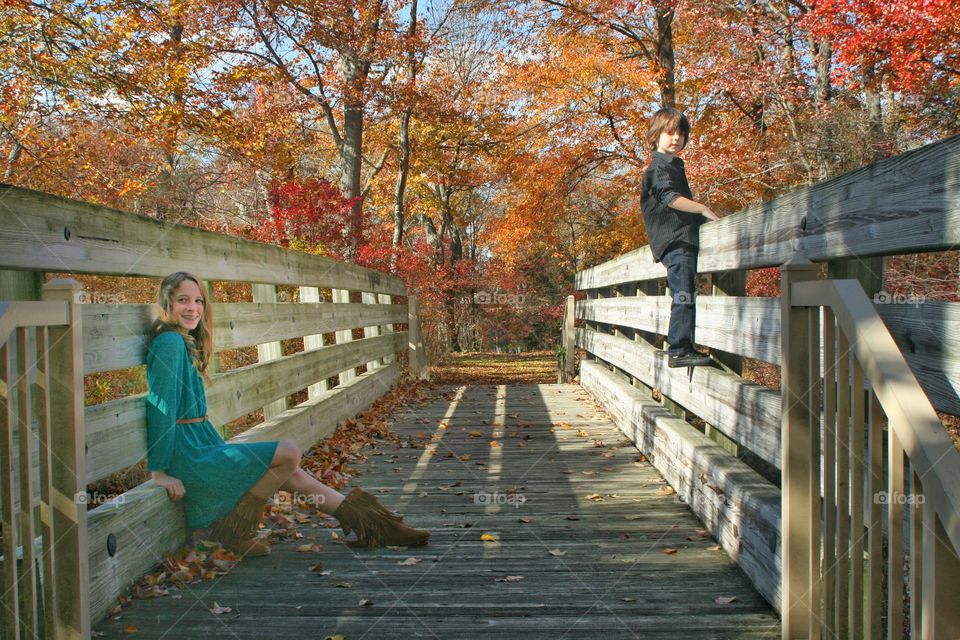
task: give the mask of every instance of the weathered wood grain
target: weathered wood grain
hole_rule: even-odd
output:
[[[320,256],[159,220],[118,210],[8,185],[0,185],[0,197],[4,204],[0,211],[0,269],[99,274],[138,277],[163,277],[188,265],[195,265],[200,278],[214,280],[336,288],[405,296],[403,280],[388,274]]]
[[[709,272],[779,266],[801,249],[814,262],[837,259],[957,249],[960,242],[960,136],[953,136],[820,183],[800,188],[767,202],[753,205],[742,211],[701,227],[698,271]],[[581,290],[665,277],[663,265],[654,262],[647,246],[576,274],[576,289]]]
[[[776,468],[780,468],[780,394],[762,385],[751,383],[735,375],[713,367],[696,367],[690,375],[687,369],[668,369],[665,352],[657,350],[645,342],[634,341],[580,328],[577,333],[577,345],[639,379],[649,387],[658,389],[667,397],[696,414],[730,438],[745,447]]]
[[[874,299],[874,305],[934,407],[941,411],[960,416],[960,303],[901,297],[881,294]],[[701,345],[780,365],[780,314],[779,299],[758,297],[698,296],[695,340]],[[577,303],[577,318],[663,334],[667,334],[670,312],[670,299],[666,296],[649,296],[641,298],[626,297],[581,301]]]
[[[707,526],[711,533],[744,570],[760,593],[779,610],[780,606],[780,490],[717,444],[685,422],[669,413],[644,390],[632,387],[625,378],[595,363],[586,362],[581,365],[581,383],[601,399],[622,431],[637,445],[683,500]]]
[[[550,387],[503,386],[489,388],[463,387],[426,407],[412,406],[396,414],[394,427],[404,447],[369,447],[355,483],[373,491],[386,506],[404,513],[407,522],[433,531],[429,546],[415,549],[355,550],[331,541],[330,520],[320,517],[302,527],[303,540],[277,542],[270,557],[245,560],[225,578],[193,585],[172,597],[136,602],[117,618],[104,619],[95,627],[107,638],[124,636],[126,624],[135,625],[139,637],[295,638],[343,634],[348,638],[557,638],[566,635],[618,638],[777,638],[780,632],[777,616],[725,552],[712,550],[715,540],[695,533],[702,525],[676,496],[664,495],[665,482],[650,464],[638,461],[638,452],[611,421],[571,422],[570,430],[545,423],[516,426],[519,435],[510,438],[511,424],[450,424],[446,429],[425,429],[420,415],[455,414],[462,406],[491,408],[507,418],[509,407],[523,406],[548,415],[553,401],[579,398],[582,414],[595,417],[594,402],[580,389],[571,394],[555,393]],[[509,490],[526,498],[516,506],[474,499],[479,492],[504,495]],[[297,545],[306,541],[324,544],[320,553],[296,553]],[[213,601],[233,609],[230,614],[212,615]],[[445,456],[451,449],[473,457],[467,462]],[[523,575],[518,582],[496,582],[506,575]],[[411,567],[396,564],[412,556],[421,560]],[[319,560],[329,576],[309,570]],[[736,597],[729,605],[715,602],[719,596]],[[531,436],[526,447],[519,447],[520,433]],[[480,541],[481,533],[495,534],[495,542]],[[502,446],[488,445],[495,436]]]

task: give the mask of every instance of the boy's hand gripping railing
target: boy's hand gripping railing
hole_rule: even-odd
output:
[[[84,396],[80,324],[80,283],[70,280],[55,280],[44,285],[42,302],[0,302],[0,498],[2,502],[3,551],[2,574],[2,638],[89,638],[90,620],[85,477]],[[39,457],[39,505],[33,500],[32,458]]]
[[[782,484],[783,638],[902,638],[908,627],[914,640],[960,637],[960,610],[955,606],[960,581],[960,456],[879,315],[856,280],[818,280],[816,267],[800,255],[782,266]]]

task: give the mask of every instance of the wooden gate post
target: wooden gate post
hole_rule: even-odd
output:
[[[568,295],[565,302],[561,339],[561,352],[562,358],[559,369],[559,382],[564,383],[571,382],[575,374],[575,295]]]
[[[817,267],[799,252],[781,266],[781,340],[782,448],[781,547],[782,561],[781,592],[782,636],[783,640],[807,639],[814,640],[820,637],[820,621],[816,614],[820,609],[819,585],[820,573],[820,478],[819,413],[813,404],[818,400],[813,388],[816,383],[819,367],[811,368],[812,351],[819,364],[819,341],[813,338],[819,332],[819,322],[814,322],[814,314],[819,314],[819,308],[797,308],[792,305],[791,285],[796,282],[817,279]]]
[[[52,482],[48,503],[41,506],[41,518],[52,523],[54,562],[54,575],[46,578],[55,580],[58,637],[90,638],[89,560],[86,503],[86,477],[81,312],[79,300],[83,287],[78,281],[57,279],[43,285],[43,299],[47,301],[66,301],[69,305],[70,325],[51,327],[48,331],[48,361],[50,370],[49,419],[52,430],[49,451],[40,451],[41,455],[49,456]]]
[[[408,299],[408,330],[409,364],[411,374],[414,378],[422,380],[430,380],[430,375],[429,365],[421,336],[421,328],[417,300],[416,296],[410,295]]]

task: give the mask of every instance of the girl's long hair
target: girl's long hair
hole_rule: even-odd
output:
[[[151,326],[150,335],[151,340],[160,334],[169,331],[174,331],[183,336],[192,360],[198,370],[209,383],[210,379],[207,370],[212,358],[213,350],[213,311],[204,286],[199,278],[187,272],[174,272],[164,278],[160,285],[157,302],[157,318]],[[204,302],[203,313],[197,327],[187,333],[172,315],[174,294],[180,284],[188,279],[197,284]]]

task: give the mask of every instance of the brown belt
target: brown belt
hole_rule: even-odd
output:
[[[196,423],[203,422],[208,420],[208,416],[201,416],[201,417],[186,419],[180,419],[176,420],[176,424],[191,424]]]

